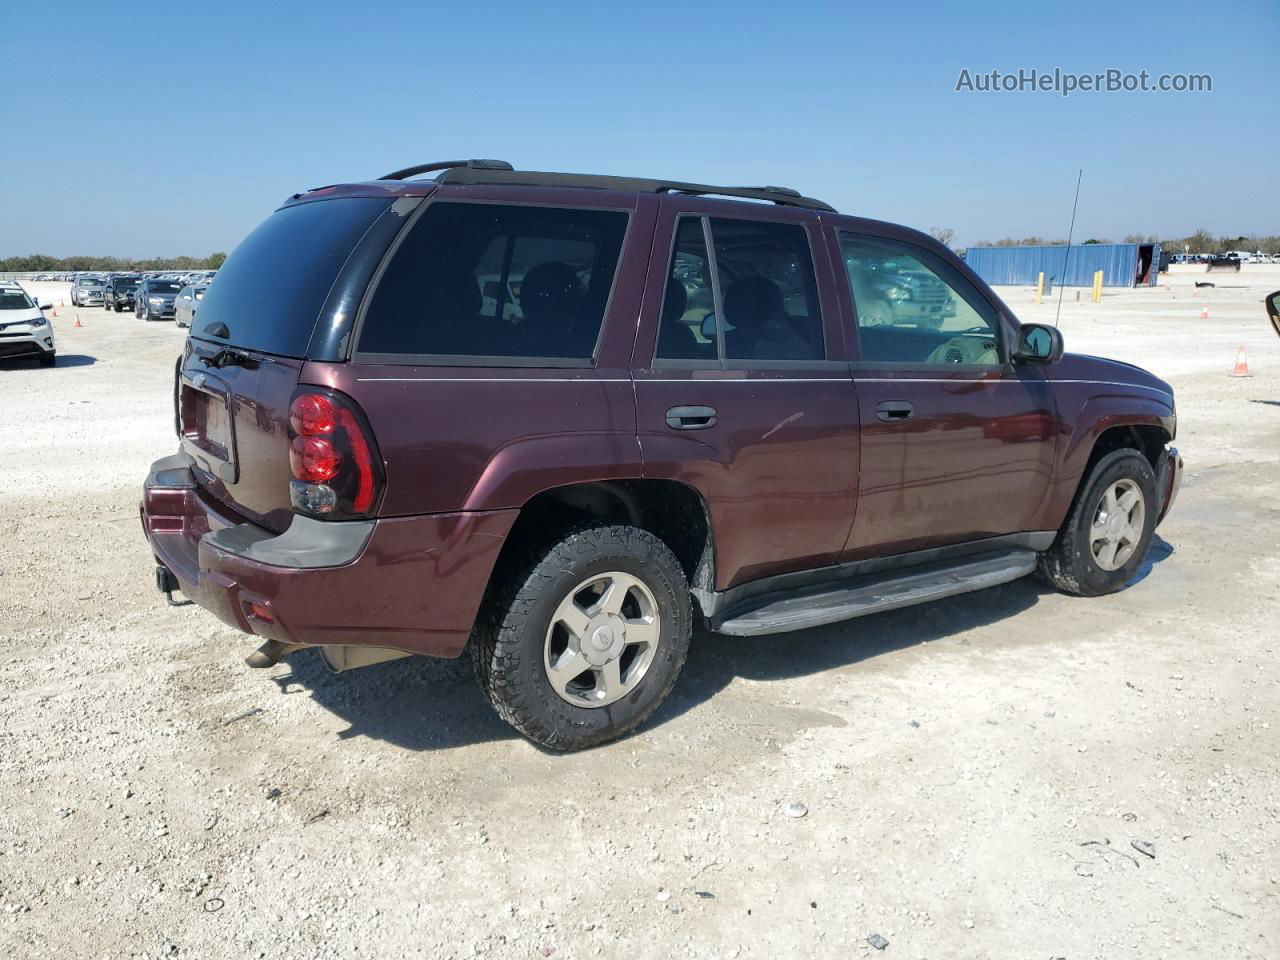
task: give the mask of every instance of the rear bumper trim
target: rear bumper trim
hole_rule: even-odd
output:
[[[227,511],[193,480],[190,457],[183,453],[155,462],[146,481],[139,515],[156,562],[171,572],[183,594],[238,630],[285,643],[311,645],[370,645],[435,656],[456,657],[464,649],[497,556],[518,510],[471,512],[328,523],[295,515],[287,532],[277,535]]]
[[[363,551],[374,529],[374,520],[327,522],[295,514],[288,529],[279,536],[252,523],[244,523],[210,532],[202,537],[203,542],[217,550],[263,564],[300,569],[340,566],[353,562]]]

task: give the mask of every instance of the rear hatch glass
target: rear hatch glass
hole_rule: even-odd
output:
[[[291,357],[304,358],[320,311],[340,270],[361,237],[390,203],[386,198],[337,198],[288,206],[277,211],[246,237],[225,262],[201,303],[198,327],[193,336],[247,349]]]
[[[194,458],[196,480],[206,492],[252,522],[280,532],[291,522],[288,411],[317,321],[339,272],[371,224],[389,207],[387,198],[337,198],[289,206],[274,213],[235,249],[201,299],[196,328],[179,369],[175,396],[183,450]]]

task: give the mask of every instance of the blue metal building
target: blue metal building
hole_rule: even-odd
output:
[[[1095,271],[1103,270],[1103,286],[1156,286],[1160,259],[1160,244],[1117,243],[1113,244],[1072,244],[1068,252],[1066,245],[998,247],[969,247],[965,255],[966,263],[990,285],[1036,285],[1040,271],[1057,285],[1092,286]]]

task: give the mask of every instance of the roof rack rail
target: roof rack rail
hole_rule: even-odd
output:
[[[835,208],[822,201],[802,195],[792,188],[775,186],[718,186],[666,180],[585,174],[575,174],[513,170],[510,165],[479,166],[477,161],[465,163],[443,164],[433,168],[444,170],[436,179],[440,184],[504,185],[604,189],[635,192],[674,193],[728,197],[766,201],[781,205],[835,212]],[[421,172],[427,168],[409,168]]]
[[[417,165],[402,169],[378,178],[380,180],[403,180],[423,173],[460,167],[483,170],[513,171],[512,165],[506,161],[487,159],[471,159],[467,160],[442,161]]]

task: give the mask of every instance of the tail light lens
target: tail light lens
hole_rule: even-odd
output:
[[[325,483],[337,475],[342,464],[342,457],[334,447],[330,438],[314,436],[298,436],[293,439],[290,451],[290,462],[293,474],[298,479],[307,483]]]
[[[289,420],[291,470],[295,479],[291,484],[291,502],[295,511],[322,519],[344,520],[368,516],[374,509],[383,485],[381,461],[366,421],[353,401],[334,391],[308,388],[295,395],[291,402]]]

